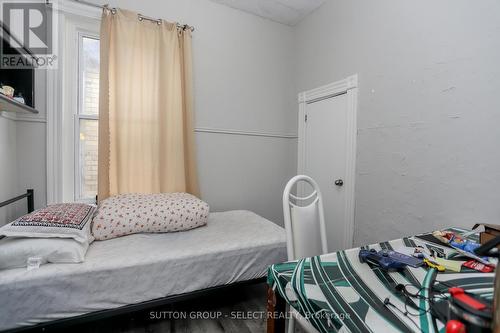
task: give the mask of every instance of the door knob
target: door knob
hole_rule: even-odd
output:
[[[335,180],[334,184],[337,186],[343,186],[344,183],[342,179],[338,179],[336,180]]]

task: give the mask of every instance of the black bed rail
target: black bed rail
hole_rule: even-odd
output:
[[[34,211],[34,190],[32,189],[27,189],[26,193],[2,202],[0,202],[0,208],[6,206],[23,199],[27,197],[27,207],[28,213],[30,213]]]
[[[214,295],[218,292],[225,290],[229,292],[241,287],[255,284],[266,283],[266,277],[261,277],[250,280],[235,282],[230,284],[212,287],[182,294],[168,296],[139,303],[127,305],[116,308],[105,310],[101,310],[80,315],[37,324],[32,326],[28,326],[9,329],[0,332],[1,333],[22,333],[53,332],[66,332],[77,331],[76,328],[80,325],[122,315],[140,312],[145,310],[159,308],[169,305],[175,310],[175,305],[181,302],[194,299],[198,297]]]

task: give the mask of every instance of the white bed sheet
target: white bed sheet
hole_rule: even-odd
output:
[[[22,269],[0,270],[0,330],[80,315],[99,310],[110,309],[154,299],[266,276],[268,265],[286,260],[285,232],[281,227],[249,211],[231,211],[210,214],[207,226],[185,232],[161,234],[137,234],[111,240],[94,242],[89,249],[84,264],[46,264],[33,271]]]

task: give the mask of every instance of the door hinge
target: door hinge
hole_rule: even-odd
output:
[[[308,115],[306,114],[305,114],[305,121],[306,123],[308,119]]]

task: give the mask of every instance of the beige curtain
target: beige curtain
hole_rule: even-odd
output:
[[[191,31],[177,29],[176,24],[163,21],[159,24],[145,20],[139,20],[137,13],[118,9],[114,14],[107,10],[103,12],[101,27],[101,56],[99,118],[98,200],[119,194],[132,193],[187,192],[198,196],[198,187],[193,126]]]

